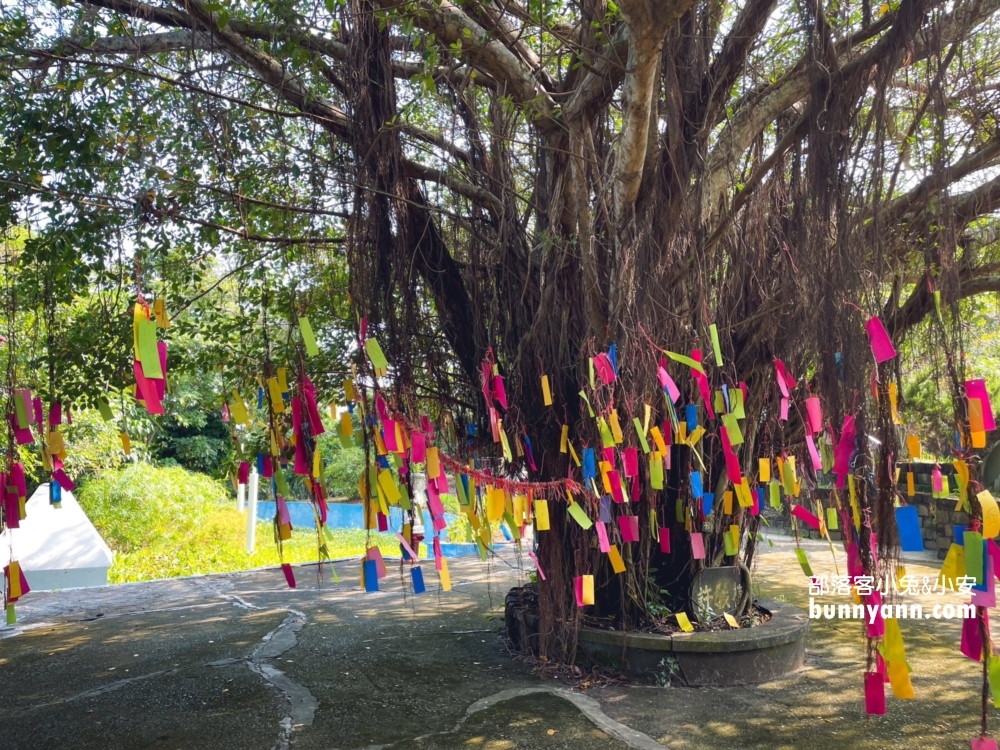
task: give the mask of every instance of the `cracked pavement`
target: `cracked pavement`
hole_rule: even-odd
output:
[[[298,589],[289,590],[279,569],[30,595],[18,603],[18,626],[0,629],[0,746],[7,750],[26,748],[246,748],[310,750],[396,748],[509,750],[514,748],[577,749],[767,747],[884,747],[904,743],[919,747],[965,747],[978,730],[979,670],[958,652],[959,624],[938,621],[902,623],[917,696],[912,702],[889,699],[887,717],[865,717],[861,689],[863,645],[856,622],[813,622],[804,669],[765,685],[722,689],[655,688],[624,685],[571,691],[558,680],[540,678],[525,661],[511,658],[498,638],[504,593],[527,578],[512,557],[504,556],[482,565],[476,558],[450,561],[454,591],[439,594],[431,566],[424,563],[428,592],[416,597],[403,591],[410,574],[391,560],[379,594],[361,592],[357,560],[334,563],[341,581],[319,580],[316,566],[297,566]],[[761,555],[756,577],[766,595],[806,606],[808,587],[787,541],[776,537],[776,546]],[[827,544],[806,542],[814,571],[834,573]],[[924,565],[907,563],[908,573],[935,574]]]

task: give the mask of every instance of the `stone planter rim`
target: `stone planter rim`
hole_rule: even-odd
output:
[[[801,640],[809,629],[809,623],[806,613],[794,606],[773,600],[756,600],[755,605],[769,612],[772,616],[766,623],[750,628],[705,632],[662,634],[602,630],[590,628],[580,628],[578,640],[594,643],[621,645],[629,649],[640,649],[656,651],[678,652],[728,653],[772,648]]]

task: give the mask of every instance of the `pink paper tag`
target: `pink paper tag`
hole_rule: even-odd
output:
[[[619,515],[617,519],[623,542],[639,542],[638,525],[638,517],[633,515]]]
[[[667,527],[661,527],[659,530],[659,544],[661,553],[669,554],[671,549],[670,540],[670,529]]]
[[[693,559],[705,559],[705,552],[704,548],[703,537],[701,533],[691,533],[690,536]]]
[[[814,434],[822,431],[822,409],[819,397],[814,397],[807,398],[804,402],[807,412],[809,426]]]
[[[680,392],[675,382],[663,366],[660,366],[657,373],[661,386],[667,393],[672,403],[676,403],[680,396]]]
[[[284,563],[281,567],[286,580],[286,582],[289,588],[296,589],[296,582],[293,571],[290,564]]]
[[[413,463],[424,463],[426,459],[426,441],[423,433],[415,431],[410,435],[411,450],[410,458]]]
[[[784,364],[781,360],[776,358],[774,361],[776,373],[776,379],[782,396],[786,399],[789,397],[788,387],[786,383],[787,377]]]
[[[814,470],[818,472],[822,472],[822,460],[812,435],[806,434],[805,438]]]
[[[608,472],[608,478],[612,488],[612,494],[613,498],[616,503],[625,503],[625,498],[622,489],[621,479],[617,470],[612,470]]]
[[[638,449],[635,447],[628,447],[623,450],[622,456],[623,454],[624,473],[626,477],[634,477],[638,475]]]
[[[24,445],[32,443],[34,439],[30,428],[20,428],[17,422],[16,415],[12,413],[8,415],[8,420],[9,422],[16,441],[18,445]]]
[[[58,469],[52,473],[53,479],[58,483],[63,490],[70,491],[75,490],[75,485],[62,469]]]
[[[428,494],[428,508],[430,511],[432,516],[439,516],[444,514],[445,510],[442,502],[436,491],[436,486],[434,495]]]
[[[998,750],[997,740],[989,737],[979,737],[970,739],[971,750]]]
[[[595,368],[599,377],[604,385],[609,385],[614,382],[616,376],[612,365],[608,356],[604,353],[600,353],[594,359]]]
[[[787,421],[789,412],[789,398],[783,397],[780,402],[780,419],[783,421]]]
[[[932,492],[939,493],[943,491],[943,478],[940,469],[936,467],[932,470],[931,476]]]
[[[378,547],[372,547],[368,549],[367,555],[367,559],[376,562],[378,573],[377,577],[382,578],[386,577],[387,573],[386,567],[382,556],[381,551]]]
[[[529,551],[528,554],[531,559],[535,563],[536,569],[542,581],[546,581],[546,577],[538,561],[537,557],[533,551]]]
[[[870,343],[876,362],[881,363],[886,361],[895,357],[897,353],[887,332],[880,318],[874,316],[865,325],[869,337]]]
[[[601,522],[595,524],[599,542],[599,548],[602,553],[606,553],[609,552],[610,546],[605,523]]]
[[[387,451],[394,453],[398,451],[396,436],[396,420],[386,419],[383,422],[383,440]]]
[[[583,586],[583,576],[577,576],[574,580],[574,588],[576,603],[578,607],[584,607]]]
[[[966,396],[969,398],[975,398],[979,399],[982,405],[983,418],[984,426],[986,431],[992,431],[996,429],[996,424],[994,415],[986,385],[985,380],[980,379],[966,381]]]
[[[436,535],[433,539],[433,552],[435,559],[435,564],[436,570],[440,571],[442,569],[442,565],[441,561],[443,557],[440,540]]]
[[[804,522],[804,523],[817,530],[819,529],[819,519],[802,505],[794,505],[791,510],[791,514]]]
[[[983,647],[979,627],[978,619],[974,617],[963,619],[963,622],[960,649],[962,654],[977,662],[982,661]]]
[[[870,715],[884,715],[886,711],[886,705],[884,683],[883,676],[877,672],[866,672],[864,678],[865,698],[866,712]]]
[[[508,408],[508,404],[504,384],[502,376],[498,375],[493,376],[493,388],[496,399],[505,410]]]
[[[418,556],[414,551],[412,547],[408,544],[404,536],[400,533],[396,531],[395,535],[399,541],[405,551],[410,555],[411,559],[417,560]]]

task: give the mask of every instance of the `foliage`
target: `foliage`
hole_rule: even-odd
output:
[[[903,397],[900,401],[901,416],[908,428],[919,436],[926,452],[942,458],[950,455],[955,433],[954,408],[948,366],[950,356],[946,347],[942,346],[937,318],[932,317],[927,319],[905,343],[901,371]],[[996,295],[984,295],[961,301],[959,310],[962,322],[963,358],[951,361],[964,372],[965,379],[984,378],[995,410],[1000,404],[1000,309]]]
[[[256,551],[250,556],[245,551],[246,515],[238,512],[226,488],[211,478],[177,467],[159,467],[139,463],[123,469],[107,470],[98,478],[87,482],[78,493],[79,502],[107,543],[115,552],[115,561],[109,573],[110,581],[114,583],[233,571],[275,565],[280,562],[277,545],[272,542],[273,526],[268,523],[258,523]],[[284,561],[295,563],[316,561],[319,557],[316,531],[297,529],[282,547]],[[367,535],[363,530],[330,530],[326,539],[331,558],[364,554]],[[392,536],[374,534],[370,539],[386,554],[398,554],[398,544]]]
[[[126,468],[104,472],[101,476],[83,485],[78,494],[79,502],[107,543],[117,552],[127,553],[147,547],[166,536],[176,538],[192,533],[208,515],[230,503],[226,487],[211,478],[177,467],[157,467],[144,463],[137,463]]]
[[[291,539],[283,543],[283,557],[279,557],[277,546],[272,541],[273,525],[265,523],[258,523],[255,552],[249,556],[245,550],[246,517],[232,506],[210,512],[195,529],[182,533],[172,532],[156,539],[147,546],[128,553],[117,554],[108,579],[116,583],[238,571],[277,565],[282,562],[295,563],[315,562],[320,559],[316,533],[312,529],[294,530]],[[332,559],[364,555],[368,538],[363,530],[337,529],[330,531],[326,539],[327,549]],[[398,542],[389,534],[372,534],[370,539],[386,556],[399,554]]]
[[[145,421],[151,453],[219,473],[268,446],[262,419],[223,448],[220,424],[188,414],[188,405],[216,413],[233,388],[248,394],[278,366],[287,366],[298,389],[308,373],[325,403],[339,399],[348,372],[367,390],[377,384],[395,409],[430,416],[442,436],[462,435],[454,451],[512,476],[554,481],[577,471],[555,447],[564,428],[578,445],[598,445],[598,428],[577,394],[584,383],[602,417],[615,407],[627,423],[649,403],[655,425],[672,418],[655,382],[662,350],[710,352],[711,330],[720,343],[706,386],[748,389],[741,461],[748,470],[758,455],[793,455],[809,480],[801,417],[778,421],[771,362],[781,358],[797,376],[793,401],[819,393],[828,417],[858,416],[860,455],[851,465],[880,475],[859,485],[862,516],[879,527],[879,560],[892,542],[894,430],[869,390],[872,361],[863,323],[878,313],[898,344],[931,314],[940,291],[950,327],[930,344],[950,358],[962,356],[961,301],[1000,287],[998,78],[1000,5],[996,2],[803,3],[622,0],[616,3],[479,3],[259,0],[241,3],[17,0],[1,8],[0,219],[11,235],[4,257],[3,303],[8,319],[8,389],[20,384],[82,406],[104,393],[122,395],[132,382],[129,311],[136,298],[168,300],[172,376],[193,378],[190,405],[180,389],[170,396],[168,419]],[[585,568],[597,575],[597,611],[627,628],[650,619],[644,591],[666,591],[664,606],[683,602],[697,567],[734,562],[722,544],[728,526],[705,520],[706,564],[694,560],[682,544],[669,555],[644,547],[619,577],[599,555],[582,564],[590,539],[566,520],[561,493],[554,493],[551,534],[539,537],[539,560],[548,573],[541,631],[558,640],[552,654],[570,654],[578,616],[570,579]],[[641,480],[644,501],[685,541],[684,506],[697,513],[687,477],[696,465],[719,493],[729,481],[717,424],[697,446],[675,448],[664,492]],[[946,445],[939,374],[915,372],[903,392],[921,428]],[[538,469],[502,464],[491,431],[500,416],[509,436],[534,440]],[[487,411],[479,373],[484,360],[507,378],[510,409]],[[361,327],[382,342],[392,367],[379,382],[354,342]],[[331,484],[349,493],[358,452],[329,450]],[[588,364],[615,343],[619,367],[613,386],[594,385]],[[306,314],[320,337],[321,354],[307,358],[297,323]],[[735,518],[751,560],[758,521],[740,509]],[[537,384],[550,375],[555,408],[544,406]],[[880,436],[880,456],[870,456],[867,435]],[[859,551],[866,562],[871,534],[861,533]],[[640,536],[652,537],[643,512]]]
[[[356,446],[346,447],[342,446],[339,439],[328,432],[319,438],[320,451],[324,459],[324,481],[328,496],[332,498],[347,498],[353,501],[360,501],[358,483],[365,466],[363,449]]]
[[[143,461],[149,454],[144,440],[137,436],[131,438],[131,459],[124,454],[119,431],[113,423],[105,421],[97,410],[84,409],[73,412],[73,424],[64,426],[67,456],[66,472],[82,485],[95,477],[104,477],[107,473],[120,468],[132,461]]]

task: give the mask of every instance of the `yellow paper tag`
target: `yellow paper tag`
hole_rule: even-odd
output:
[[[739,629],[739,624],[733,615],[729,613],[724,613],[724,618],[729,626],[735,629]]]
[[[272,408],[275,414],[281,413],[285,412],[285,408],[282,396],[282,390],[277,378],[272,377],[267,379],[268,388],[272,404]]]
[[[534,501],[534,505],[535,527],[537,531],[545,531],[550,529],[549,515],[548,510],[547,500],[540,499]]]
[[[988,490],[984,490],[977,495],[982,510],[983,522],[983,534],[984,538],[991,539],[997,536],[1000,531],[1000,510],[996,500]]]
[[[618,549],[617,545],[611,545],[608,552],[608,557],[614,571],[617,574],[623,573],[626,569],[624,562]]]
[[[441,586],[444,591],[450,591],[452,588],[450,573],[448,569],[447,558],[443,557],[441,559],[441,567],[438,573]]]
[[[693,632],[694,628],[685,612],[679,612],[674,615],[683,632]]]
[[[549,380],[547,375],[541,375],[541,385],[543,393],[543,402],[545,406],[551,406],[553,403],[550,387]]]

